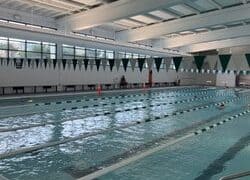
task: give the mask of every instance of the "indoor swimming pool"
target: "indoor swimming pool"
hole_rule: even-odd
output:
[[[99,96],[95,94],[83,94],[60,96],[40,97],[5,98],[0,100],[0,174],[7,179],[22,180],[48,180],[99,179],[103,180],[158,179],[185,180],[194,179],[198,180],[213,179],[218,179],[223,176],[249,170],[250,153],[250,110],[249,106],[250,100],[250,90],[242,89],[190,86],[186,87],[134,90],[106,92]],[[222,103],[226,106],[220,109]]]

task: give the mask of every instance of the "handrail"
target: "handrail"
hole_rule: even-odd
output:
[[[219,180],[231,180],[243,177],[250,176],[250,171],[244,171],[246,172],[236,173],[238,174],[233,174],[226,176],[220,178]]]

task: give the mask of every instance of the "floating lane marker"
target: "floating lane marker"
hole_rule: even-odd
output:
[[[72,107],[66,108],[65,107],[61,109],[60,108],[51,110],[48,110],[36,112],[29,112],[20,114],[4,116],[0,116],[0,118],[14,117],[19,116],[23,116],[35,114],[39,113],[54,112],[64,110],[62,111],[69,109],[67,110],[72,110]],[[94,107],[109,106],[105,104],[106,105],[100,104],[93,104],[95,105],[86,106],[88,105],[84,106],[80,106],[76,109],[82,109]],[[128,100],[128,101],[112,102],[111,101],[111,105],[115,105],[120,103],[121,104],[135,102],[132,100]],[[153,100],[162,99],[160,98],[153,98],[151,99],[146,99],[146,101],[149,100]],[[199,97],[201,98],[197,98],[195,99],[199,100],[197,99],[202,100],[206,97]],[[183,100],[182,99],[183,103],[188,101],[189,100],[191,99],[185,99],[187,100]],[[168,104],[172,104],[175,102],[171,102],[169,103],[165,103]],[[61,102],[57,102],[55,103],[62,104],[62,102]],[[143,102],[144,99],[141,99],[139,100],[143,100],[139,102]]]
[[[102,134],[106,132],[109,132],[113,130],[118,130],[130,127],[135,125],[138,124],[144,123],[161,119],[169,116],[166,114],[162,116],[158,116],[150,118],[145,119],[141,121],[132,122],[132,123],[117,127],[106,129],[99,131],[91,133],[84,133],[76,137],[61,139],[63,140],[49,142],[44,144],[39,144],[31,147],[27,147],[21,148],[17,150],[10,151],[0,154],[0,159],[1,159],[17,155],[18,154],[27,153],[53,146],[54,146],[77,140],[89,137],[99,135],[97,134]],[[207,130],[208,129],[204,128],[200,131],[203,132]],[[201,132],[199,131],[196,132],[191,134],[197,134]],[[46,125],[46,123],[42,125],[44,126],[49,124],[47,123]],[[234,101],[232,100],[228,100],[227,102]],[[34,127],[37,125],[31,125]]]
[[[111,97],[107,97],[97,98],[89,99],[75,100],[75,102],[80,102],[93,100],[94,101],[98,101],[99,99],[103,100],[112,99],[118,99],[126,97],[127,98],[132,97],[136,97],[145,96],[149,94],[137,94],[135,95],[123,95]],[[199,94],[203,95],[201,94],[206,94],[209,92],[205,92],[204,91],[200,92],[194,92],[187,94],[183,94],[185,95],[181,94],[168,96],[166,97],[175,97],[188,96],[196,94],[199,95]],[[50,105],[54,104],[53,103],[48,104],[46,103],[39,103],[35,104],[35,106]],[[156,95],[160,94],[165,91],[163,89],[163,91],[151,93],[152,95]],[[66,103],[74,103],[74,101],[66,101]],[[56,102],[55,104],[61,104],[64,102],[60,102],[58,103]],[[215,91],[213,90],[207,90],[210,91]],[[199,90],[198,88],[197,90]],[[178,90],[177,92],[179,92]]]
[[[246,110],[246,111],[241,112],[237,114],[227,118],[221,121],[216,123],[217,124],[213,124],[202,129],[198,130],[194,132],[194,135],[197,135],[207,131],[211,129],[221,125],[227,122],[237,118],[244,115],[248,114],[250,111],[250,110]]]
[[[137,161],[150,155],[163,149],[167,148],[167,147],[175,144],[193,136],[193,134],[188,134],[182,137],[172,140],[168,141],[167,142],[155,147],[150,149],[143,152],[141,152],[133,156],[123,160],[110,166],[106,167],[95,172],[78,179],[79,180],[91,180],[96,179],[101,176],[108,173],[113,171],[117,169],[127,165],[133,162]]]

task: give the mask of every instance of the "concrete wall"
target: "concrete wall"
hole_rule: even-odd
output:
[[[220,86],[235,87],[236,83],[236,75],[232,73],[226,74],[219,74],[221,73],[217,74],[216,81],[216,86]]]

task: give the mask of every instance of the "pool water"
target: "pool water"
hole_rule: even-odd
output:
[[[247,110],[250,96],[250,92],[231,89],[204,87],[184,87],[180,88],[106,93],[101,96],[91,95],[73,95],[65,97],[28,98],[5,100],[0,100],[0,174],[9,179],[34,179],[38,180],[47,179],[77,179],[119,162],[124,159],[145,151],[162,142],[170,137],[174,138],[179,137],[190,131],[194,131],[209,123],[213,123]],[[220,160],[230,147],[241,145],[241,137],[244,145],[248,138],[249,129],[248,114],[204,133],[192,137],[121,168],[97,178],[104,179],[202,179],[217,178],[223,175],[243,170],[247,163],[246,159],[241,163],[249,149],[248,145],[243,147],[230,159],[221,163],[222,171],[216,171],[216,159]],[[218,109],[218,103],[225,102],[226,107],[222,110]]]

